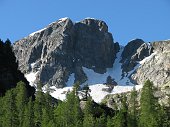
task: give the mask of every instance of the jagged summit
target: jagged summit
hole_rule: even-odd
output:
[[[47,27],[44,28],[34,32],[29,35],[30,36],[34,36],[34,35],[42,32],[46,30],[50,27],[56,24],[58,24],[66,22],[67,20],[71,20],[70,21],[72,20],[67,17],[63,18],[62,18],[58,20],[55,22],[50,23]]]
[[[115,49],[118,47],[113,41],[112,35],[108,31],[108,27],[104,21],[93,19],[85,19],[79,22],[74,23],[68,18],[63,18],[49,25],[45,28],[29,35],[29,36],[18,41],[14,45],[14,51],[19,61],[19,66],[20,70],[25,73],[32,82],[36,75],[36,80],[41,80],[43,84],[47,84],[54,85],[57,87],[61,87],[65,86],[68,80],[69,76],[73,73],[75,74],[75,81],[85,82],[88,79],[84,72],[82,67],[87,67],[85,68],[93,69],[95,72],[102,73],[106,72],[106,68],[112,67],[118,49]]]
[[[19,68],[25,75],[25,76],[32,86],[38,81],[41,81],[44,85],[48,84],[57,91],[51,94],[57,98],[63,97],[63,91],[66,91],[71,88],[72,84],[78,81],[82,84],[88,83],[92,90],[91,95],[99,102],[103,97],[109,93],[103,90],[107,89],[105,85],[108,76],[111,76],[117,86],[115,86],[114,90],[110,91],[111,93],[124,92],[132,89],[134,84],[137,85],[141,85],[145,80],[149,79],[153,81],[155,85],[160,86],[170,81],[170,68],[169,63],[170,59],[169,55],[170,41],[163,41],[148,43],[145,42],[141,39],[136,39],[132,40],[124,47],[120,46],[119,43],[115,43],[113,40],[112,34],[108,32],[108,26],[104,21],[88,18],[76,23],[67,18],[62,18],[50,24],[43,29],[33,33],[26,37],[16,42],[13,47],[16,56],[19,62]],[[62,88],[64,89],[57,89]]]

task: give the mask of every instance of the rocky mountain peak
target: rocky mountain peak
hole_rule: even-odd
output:
[[[54,91],[51,95],[60,99],[64,99],[63,95],[67,90],[71,89],[72,84],[78,81],[82,84],[88,83],[91,90],[91,95],[96,102],[100,102],[104,96],[110,93],[114,94],[115,93],[126,92],[132,89],[135,84],[137,89],[142,88],[142,84],[148,79],[154,82],[155,85],[159,87],[170,82],[170,69],[169,71],[170,56],[169,52],[170,46],[170,41],[162,41],[147,43],[140,39],[135,39],[129,42],[125,47],[119,46],[119,43],[114,43],[112,34],[108,32],[108,27],[105,22],[97,19],[87,18],[79,22],[74,23],[68,18],[62,18],[50,24],[43,29],[33,33],[26,37],[16,42],[13,46],[15,54],[19,63],[19,68],[25,75],[31,86],[37,83],[35,82],[41,81],[43,85],[49,84]],[[105,85],[108,77],[110,77],[111,81],[118,86],[109,86]],[[64,89],[57,89],[62,88]]]
[[[94,70],[95,72],[102,73],[106,72],[106,68],[112,67],[115,58],[116,52],[115,44],[114,44],[112,36],[108,31],[108,28],[105,22],[103,21],[92,19],[85,19],[79,22],[74,23],[68,18],[62,18],[57,21],[52,23],[43,29],[33,33],[26,37],[16,42],[13,47],[17,58],[19,62],[19,68],[33,84],[34,81],[38,81],[40,80],[43,84],[47,84],[54,85],[57,87],[61,87],[65,86],[68,79],[70,75],[74,73],[75,81],[85,82],[87,79],[86,75],[85,75],[82,67],[86,67]],[[31,77],[37,77],[35,78]]]
[[[107,24],[103,21],[90,18],[87,18],[79,22],[89,26],[94,26],[90,28],[93,30],[99,30],[104,32],[108,32],[108,28]]]

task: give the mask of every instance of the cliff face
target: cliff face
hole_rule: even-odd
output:
[[[132,76],[132,78],[137,84],[141,84],[148,79],[151,79],[149,80],[153,81],[154,85],[159,86],[160,86],[169,82],[170,80],[170,41],[160,41],[158,42],[154,42],[151,44],[153,48],[153,52],[148,59],[145,59],[145,61],[141,62],[142,64],[136,71]]]
[[[19,69],[24,73],[26,77],[32,85],[38,81],[41,81],[44,85],[49,84],[50,86],[63,87],[69,85],[66,83],[70,80],[73,80],[73,82],[79,81],[81,83],[89,83],[88,80],[96,80],[89,85],[96,84],[105,83],[107,76],[111,76],[115,81],[118,85],[137,84],[143,84],[145,80],[149,79],[155,83],[153,84],[160,86],[167,83],[170,79],[170,65],[169,67],[170,60],[170,56],[169,52],[170,46],[170,41],[161,41],[157,42],[147,43],[140,39],[136,39],[129,42],[124,48],[120,47],[118,43],[114,43],[112,36],[108,31],[108,27],[104,21],[93,19],[85,19],[81,21],[76,23],[72,22],[69,18],[64,18],[52,23],[45,28],[39,31],[35,32],[24,38],[16,42],[13,46],[14,51],[16,56],[19,63]],[[73,76],[75,78],[68,79]]]
[[[49,84],[53,86],[60,87],[64,87],[69,78],[69,76],[74,72],[75,82],[79,81],[82,83],[86,81],[87,77],[84,72],[82,66],[93,70],[98,73],[102,73],[106,72],[106,68],[112,67],[113,63],[115,59],[116,51],[117,53],[119,47],[113,41],[112,35],[108,32],[108,28],[105,22],[99,20],[91,19],[86,19],[80,22],[74,23],[68,18],[63,18],[51,24],[45,28],[41,30],[31,34],[29,36],[22,39],[16,42],[13,47],[16,56],[19,62],[19,68],[32,83],[40,80],[44,84]],[[37,79],[33,79],[34,76]]]

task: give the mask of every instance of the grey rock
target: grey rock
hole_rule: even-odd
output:
[[[106,68],[112,67],[115,57],[116,53],[118,50],[119,46],[118,44],[114,44],[112,36],[108,31],[108,27],[105,22],[99,20],[91,19],[86,19],[80,22],[74,23],[68,18],[64,19],[61,19],[51,24],[44,29],[40,31],[34,33],[16,42],[13,46],[14,51],[18,61],[19,61],[19,68],[22,72],[26,74],[38,72],[36,76],[36,81],[40,81],[45,84],[53,85],[57,87],[63,87],[65,86],[70,74],[75,73],[75,82],[78,81],[81,83],[85,82],[87,79],[87,77],[83,71],[82,67],[93,69],[95,72],[102,73],[106,72]]]
[[[98,20],[90,19],[86,19],[76,24],[75,25],[76,35],[75,54],[76,58],[74,59],[80,59],[82,66],[93,69],[97,72],[99,73],[103,73],[106,71],[106,67],[112,67],[114,60],[114,59],[116,52],[114,49],[114,45],[112,36],[109,32],[108,34],[108,28],[105,22]]]
[[[154,42],[152,43],[153,51],[155,54],[150,59],[140,66],[132,76],[131,78],[136,81],[137,84],[142,84],[148,79],[152,81],[153,81],[154,85],[158,87],[162,87],[162,86],[170,81],[170,49],[170,41],[162,41],[158,42]]]
[[[122,60],[121,58],[122,66],[122,71],[124,72],[128,72],[134,69],[134,68],[138,63],[138,61],[140,61],[144,59],[146,57],[152,54],[150,53],[153,53],[153,47],[149,44],[144,42],[144,41],[140,39],[136,39],[134,40],[133,40],[126,45],[123,52],[122,53]]]

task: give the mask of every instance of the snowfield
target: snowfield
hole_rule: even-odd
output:
[[[128,77],[142,64],[143,64],[147,61],[149,61],[152,57],[156,55],[156,53],[151,54],[149,57],[147,57],[141,61],[139,61],[139,64],[131,71],[126,74],[125,73],[125,77],[122,77],[122,72],[120,60],[121,60],[121,55],[123,51],[123,47],[121,47],[120,51],[117,53],[115,61],[112,68],[107,68],[107,69],[106,73],[102,74],[97,73],[92,70],[85,67],[83,67],[83,71],[84,71],[88,79],[85,83],[82,84],[82,86],[86,84],[88,84],[90,89],[91,89],[90,95],[91,95],[95,102],[100,103],[105,96],[109,94],[114,94],[131,91],[132,90],[134,86],[138,90],[142,88],[142,85],[135,85],[133,84],[130,82]],[[66,87],[62,88],[57,88],[54,86],[50,87],[51,93],[50,93],[53,97],[57,99],[64,100],[66,99],[66,95],[68,92],[72,90],[72,86],[74,83],[75,78],[75,74],[73,72],[69,77],[68,81],[66,83]],[[106,83],[106,80],[108,76],[111,76],[116,81],[118,85],[114,87],[112,91],[108,92],[103,90],[109,88],[103,83]],[[36,79],[36,75],[38,74],[38,70],[37,72],[30,72],[30,73],[25,75],[25,76],[30,83],[31,86],[34,86],[34,82]],[[45,91],[47,86],[44,86],[43,89],[44,93]],[[32,69],[33,67],[35,64],[36,63],[32,63],[31,65]],[[61,19],[61,21],[65,20],[66,19]]]

